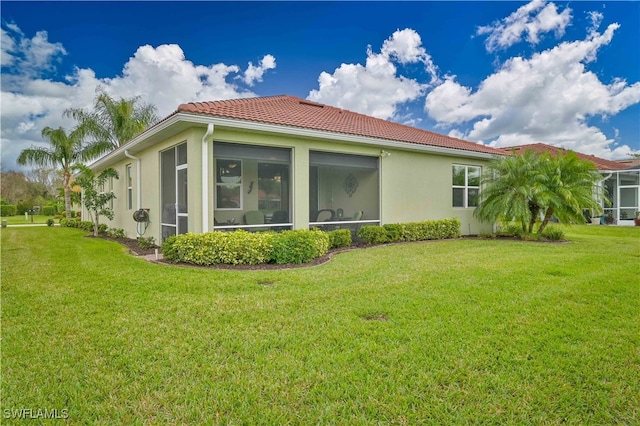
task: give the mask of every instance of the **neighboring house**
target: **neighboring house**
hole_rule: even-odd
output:
[[[143,234],[161,241],[171,235],[188,232],[200,233],[215,230],[246,229],[301,229],[318,226],[326,229],[459,217],[463,234],[490,232],[493,224],[480,222],[472,217],[482,169],[492,157],[505,154],[500,150],[400,124],[289,96],[266,97],[183,104],[176,111],[123,146],[90,165],[96,172],[111,166],[119,172],[121,178],[113,183],[115,217],[107,225],[125,230],[128,235]],[[132,217],[137,209],[148,209],[149,223],[136,224]]]
[[[603,176],[602,184],[605,188],[611,204],[607,206],[603,201],[604,215],[604,223],[632,226],[634,225],[634,219],[640,210],[640,166],[618,161],[608,160],[591,155],[575,152],[580,158],[592,162],[598,169]],[[527,148],[539,153],[548,152],[554,155],[560,152],[565,152],[565,149],[540,143],[534,144],[503,148],[508,152],[523,153]]]

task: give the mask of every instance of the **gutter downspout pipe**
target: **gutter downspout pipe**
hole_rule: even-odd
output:
[[[201,198],[202,208],[202,233],[208,232],[209,218],[209,187],[208,185],[209,181],[208,177],[209,163],[208,159],[209,159],[208,151],[209,141],[213,139],[214,125],[213,123],[209,123],[206,132],[202,138],[202,156],[201,154],[202,168]]]
[[[124,151],[125,156],[131,159],[136,161],[136,189],[137,195],[136,193],[137,210],[141,209],[141,169],[141,160],[137,157],[130,154],[128,150]],[[137,236],[140,237],[141,235],[139,230],[137,226]]]

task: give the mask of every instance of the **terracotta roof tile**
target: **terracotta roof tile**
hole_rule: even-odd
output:
[[[594,156],[581,153],[574,151],[579,158],[592,162],[600,170],[622,170],[628,168],[629,166],[616,161],[609,160]],[[548,152],[554,155],[558,153],[568,151],[563,148],[553,146],[542,143],[524,145],[502,148],[508,152],[515,151],[516,153],[520,153],[528,149],[530,149],[538,153]]]
[[[177,112],[184,112],[294,127],[403,142],[438,147],[500,155],[504,155],[504,151],[486,146],[450,137],[436,133],[326,105],[286,95],[276,96],[238,99],[208,102],[198,102],[179,105]]]

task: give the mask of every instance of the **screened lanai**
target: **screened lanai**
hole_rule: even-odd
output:
[[[603,184],[608,198],[611,204],[603,203],[604,214],[600,223],[633,226],[634,222],[633,220],[640,210],[640,165],[632,168],[624,170],[602,172],[604,179]]]

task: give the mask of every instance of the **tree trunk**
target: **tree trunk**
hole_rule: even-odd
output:
[[[543,231],[549,222],[552,217],[554,212],[554,208],[549,207],[546,212],[542,223],[537,233],[541,235]]]
[[[71,177],[71,173],[67,170],[63,170],[63,184],[65,203],[65,212],[66,218],[71,218],[71,189],[70,185]]]
[[[534,226],[540,211],[540,206],[535,203],[531,202],[529,202],[529,209],[531,216],[528,229],[528,233],[531,234],[533,231]]]

